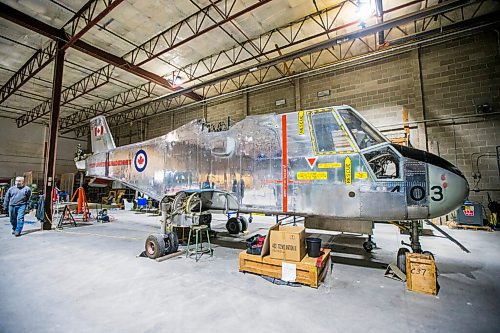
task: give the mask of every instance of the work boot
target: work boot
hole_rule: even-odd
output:
[[[15,230],[13,230],[12,233],[13,236],[15,234]]]
[[[15,232],[15,237],[19,237],[21,234],[20,232]]]

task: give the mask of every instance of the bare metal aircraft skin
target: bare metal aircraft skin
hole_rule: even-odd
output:
[[[87,170],[87,175],[117,180],[158,200],[188,189],[213,189],[233,193],[239,202],[239,212],[263,212],[304,216],[319,216],[353,220],[412,220],[438,217],[457,209],[468,195],[469,187],[463,175],[455,166],[438,156],[419,150],[393,144],[351,107],[343,105],[276,115],[250,116],[223,132],[209,132],[200,121],[193,121],[163,136],[135,144],[116,147],[104,117],[99,116],[91,120],[91,134],[93,155],[76,163]]]

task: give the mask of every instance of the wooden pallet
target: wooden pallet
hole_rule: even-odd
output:
[[[324,253],[320,258],[311,258],[307,255],[299,262],[295,262],[287,261],[287,263],[291,263],[296,265],[296,282],[310,286],[314,288],[318,288],[319,284],[325,277],[328,270],[327,267],[331,264],[330,249],[321,249]],[[283,260],[273,259],[268,256],[263,257],[256,255],[250,255],[244,251],[239,254],[239,272],[248,272],[272,277],[280,279],[282,276],[282,266]]]
[[[473,230],[482,230],[492,232],[493,230],[491,227],[487,226],[466,225],[462,224],[457,224],[453,222],[450,222],[448,225],[449,228],[454,229]]]

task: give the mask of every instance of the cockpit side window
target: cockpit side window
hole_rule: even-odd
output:
[[[364,153],[364,156],[377,179],[397,179],[401,177],[400,164],[400,156],[394,151],[389,147],[385,147]]]
[[[341,109],[337,111],[343,119],[346,125],[352,134],[360,150],[361,149],[367,148],[380,143],[386,142],[383,137],[372,128],[365,122],[349,109]]]
[[[320,155],[336,153],[348,153],[354,149],[354,146],[351,146],[349,137],[343,130],[335,118],[333,113],[329,110],[317,111],[308,112],[308,116],[313,128],[312,134],[313,148],[316,154]]]
[[[322,112],[324,113],[313,114],[312,119],[315,135],[318,152],[325,152],[334,151],[335,147],[332,134],[335,131],[340,130],[340,127],[335,120],[331,112]]]

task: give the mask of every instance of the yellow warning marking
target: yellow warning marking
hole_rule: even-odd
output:
[[[348,155],[345,159],[344,163],[345,165],[345,183],[348,184],[352,184],[352,175],[351,160],[349,156]]]
[[[366,172],[355,172],[355,178],[360,179],[364,179],[368,178],[368,173]]]
[[[318,168],[322,169],[329,168],[341,168],[342,166],[342,164],[340,163],[319,163],[318,166]]]
[[[356,147],[353,143],[348,134],[345,128],[342,124],[339,118],[336,113],[332,110],[332,113],[338,124],[340,126],[343,133],[347,139],[348,142],[352,149],[356,152]]]
[[[304,111],[299,111],[298,114],[298,129],[299,135],[304,135]]]
[[[327,180],[328,178],[328,173],[326,172],[297,172],[297,180]]]
[[[306,113],[308,120],[308,124],[311,140],[313,151],[313,155],[317,156],[318,154],[317,150],[316,149],[314,134],[313,132],[311,118],[311,111],[307,111]]]

